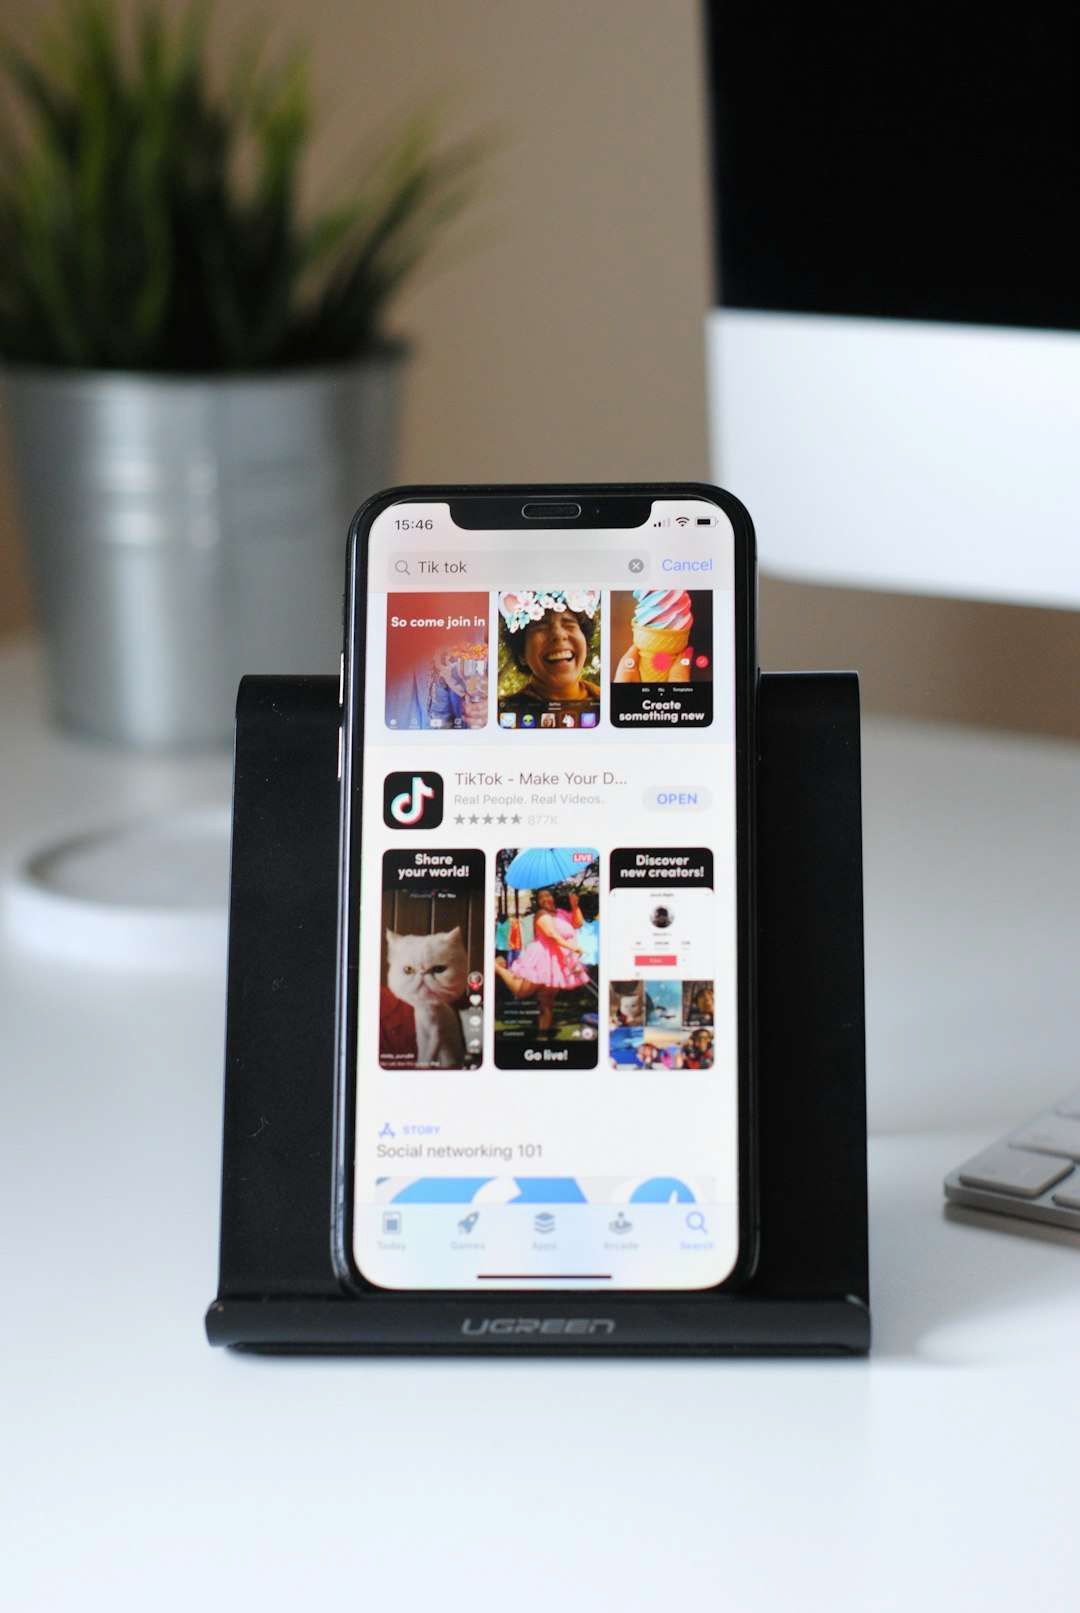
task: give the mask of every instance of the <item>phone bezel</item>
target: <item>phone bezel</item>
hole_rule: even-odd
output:
[[[398,503],[449,503],[457,525],[537,533],[537,521],[521,516],[522,504],[549,499],[581,502],[583,514],[566,525],[602,528],[641,525],[655,499],[704,498],[720,506],[734,530],[736,787],[739,1247],[733,1269],[721,1283],[702,1288],[616,1289],[603,1292],[605,1312],[666,1298],[702,1299],[743,1286],[753,1275],[758,1256],[758,1209],[756,1107],[756,966],[754,818],[755,797],[757,649],[756,614],[756,541],[749,513],[734,495],[707,483],[407,485],[388,489],[364,502],[349,527],[343,619],[344,639],[342,684],[335,1065],[336,1092],[331,1193],[331,1254],[337,1277],[351,1294],[400,1301],[462,1303],[482,1292],[477,1289],[387,1289],[371,1282],[358,1270],[353,1254],[354,1139],[361,815],[358,807],[364,728],[363,681],[366,649],[367,547],[362,541],[380,513]],[[532,1302],[587,1293],[583,1289],[500,1289],[500,1294],[526,1293]]]

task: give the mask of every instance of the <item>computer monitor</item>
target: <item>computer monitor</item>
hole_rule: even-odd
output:
[[[1069,607],[1080,606],[1080,163],[1074,72],[1080,49],[1079,17],[1050,7],[919,12],[755,6],[710,0],[706,7],[713,164],[716,293],[707,328],[713,469],[754,511],[764,567],[797,580]]]

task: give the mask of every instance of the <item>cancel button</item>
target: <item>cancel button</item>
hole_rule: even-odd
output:
[[[669,786],[648,789],[644,796],[644,804],[649,810],[678,812],[704,810],[710,807],[712,800],[711,792],[707,787],[689,785]]]

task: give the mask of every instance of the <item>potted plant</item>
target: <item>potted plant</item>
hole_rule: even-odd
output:
[[[391,478],[403,347],[385,335],[390,300],[471,195],[480,154],[476,141],[441,146],[427,117],[405,124],[334,203],[312,212],[301,198],[300,170],[312,136],[312,98],[304,55],[264,65],[254,52],[215,90],[207,66],[207,10],[192,7],[177,18],[155,3],[127,30],[106,0],[72,0],[33,52],[7,52],[6,67],[17,105],[0,164],[0,361],[36,596],[45,631],[55,715],[68,727],[130,745],[173,746],[220,742],[228,735],[237,680],[244,672],[326,672],[336,664],[346,520],[362,497]]]

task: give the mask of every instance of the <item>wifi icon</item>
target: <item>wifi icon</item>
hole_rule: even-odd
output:
[[[675,518],[678,525],[683,527],[689,524],[690,518],[687,516],[679,516]]]

